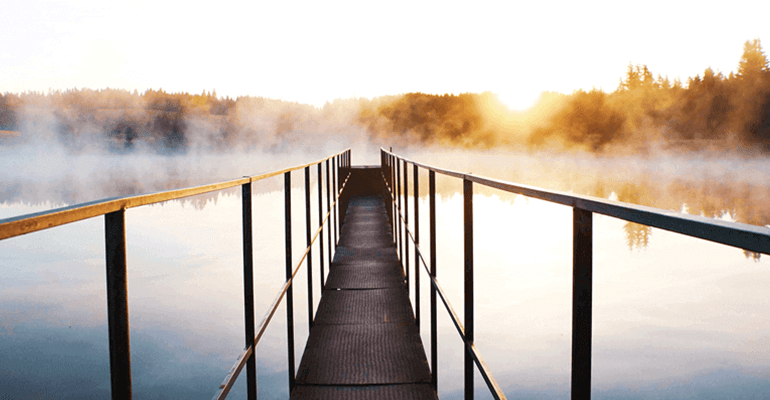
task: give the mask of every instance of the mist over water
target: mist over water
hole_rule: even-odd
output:
[[[223,130],[226,124],[192,114],[184,118],[184,139],[174,145],[162,140],[151,140],[153,135],[168,136],[174,133],[145,126],[134,129],[138,136],[130,141],[124,134],[131,127],[124,127],[118,136],[107,129],[115,123],[106,116],[94,117],[101,125],[86,123],[62,130],[62,118],[53,106],[29,106],[17,118],[16,134],[0,136],[0,179],[4,183],[0,189],[0,202],[63,205],[116,196],[153,192],[228,180],[312,161],[352,146],[355,165],[379,163],[377,148],[395,146],[395,150],[421,162],[434,163],[446,168],[537,186],[669,209],[716,217],[728,215],[735,220],[757,225],[768,225],[770,217],[761,202],[769,194],[767,157],[746,158],[734,153],[660,151],[653,154],[614,155],[552,150],[511,149],[504,146],[496,149],[467,149],[452,142],[436,143],[428,136],[416,142],[404,142],[402,136],[385,137],[355,123],[358,104],[353,101],[336,103],[322,110],[290,103],[263,100],[261,108],[238,107],[240,128],[228,133],[211,133]],[[253,144],[245,132],[257,132]],[[269,185],[255,190],[274,190]],[[492,118],[479,119],[488,125]],[[474,99],[489,99],[487,94]],[[309,129],[327,129],[315,133]]]
[[[767,157],[766,85],[747,93],[748,81],[768,84],[767,68],[747,64],[741,77],[706,74],[683,88],[633,65],[616,93],[581,92],[568,96],[548,93],[528,112],[510,112],[491,93],[436,96],[419,93],[329,102],[323,108],[262,98],[220,98],[205,91],[199,95],[149,91],[141,95],[119,90],[75,90],[62,93],[2,95],[0,104],[0,218],[112,197],[160,191],[229,180],[310,162],[352,146],[353,165],[378,164],[380,145],[421,163],[546,188],[764,226],[770,225],[770,161]],[[747,398],[759,398],[770,389],[766,310],[768,303],[767,258],[606,217],[596,216],[595,398],[689,398],[714,393],[729,395],[744,387]],[[136,383],[144,398],[213,392],[242,346],[240,288],[240,190],[232,189],[127,211],[132,335]],[[567,398],[569,377],[570,209],[474,186],[478,228],[478,343],[510,397]],[[96,399],[108,394],[103,225],[99,218],[0,242],[3,277],[0,281],[0,319],[0,389],[10,375],[16,395],[28,387],[53,394],[58,388],[40,382],[45,375],[62,375],[68,362],[80,368],[60,396],[77,399],[86,385]],[[254,234],[261,267],[257,315],[259,319],[283,280],[282,195],[283,181],[278,177],[255,183],[253,203],[262,228]],[[461,181],[438,177],[441,280],[457,310],[461,304]],[[260,396],[285,399],[285,326],[277,316],[260,350]],[[460,398],[459,345],[450,322],[442,316],[441,398]],[[293,190],[293,215],[304,215],[304,192]],[[423,171],[420,202],[426,203],[427,180]],[[427,286],[423,280],[422,316],[426,319]],[[45,355],[54,361],[42,368],[35,358]],[[294,243],[304,243],[303,230],[296,227]],[[756,58],[756,48],[749,48],[745,60]],[[744,106],[757,98],[763,101],[756,107]],[[297,172],[292,185],[303,187]],[[477,375],[478,393],[486,393]]]
[[[316,134],[313,146],[306,145],[302,138],[311,134],[299,128],[283,132],[280,142],[275,136],[260,139],[261,146],[234,145],[232,149],[225,148],[206,131],[217,126],[201,123],[198,116],[186,121],[185,145],[174,148],[158,147],[145,140],[134,140],[127,150],[124,142],[116,150],[116,141],[95,128],[78,127],[79,136],[61,133],[60,122],[50,108],[36,107],[22,115],[18,135],[0,138],[0,204],[32,204],[37,210],[75,204],[112,197],[154,192],[229,180],[309,162],[351,146],[354,164],[379,164],[378,147],[392,147],[387,138],[377,138],[349,121],[326,133]],[[764,226],[770,224],[770,209],[764,205],[770,196],[770,163],[765,157],[748,158],[729,153],[659,151],[654,155],[609,155],[586,152],[566,152],[555,150],[469,149],[437,144],[404,143],[394,137],[395,151],[416,161],[454,170],[546,188]],[[651,238],[650,228],[628,222],[625,227],[629,248],[644,248]],[[240,195],[235,188],[180,200],[198,209],[217,201],[221,196]],[[282,189],[282,182],[268,180],[253,187],[256,194]],[[459,186],[440,186],[439,194],[447,196],[458,192]],[[17,215],[21,209],[4,207],[3,218]],[[298,113],[296,118],[309,124],[310,116]],[[480,193],[495,193],[493,189],[478,187]],[[281,113],[275,120],[279,128],[284,121]],[[427,182],[423,182],[422,194],[427,193]],[[305,112],[319,113],[312,107]]]
[[[124,132],[131,131],[131,126],[110,130],[116,119],[125,121],[125,116],[103,115],[116,110],[92,109],[88,113],[95,121],[67,121],[60,109],[49,104],[28,106],[18,113],[16,131],[8,131],[0,137],[0,203],[48,204],[52,207],[74,204],[111,197],[154,192],[219,182],[276,170],[320,159],[352,146],[360,156],[372,152],[371,145],[360,140],[352,140],[354,134],[344,124],[327,133],[308,133],[305,129],[325,129],[315,125],[311,127],[291,126],[292,131],[277,133],[263,126],[288,123],[276,115],[262,116],[263,121],[256,121],[257,117],[243,116],[242,121],[249,126],[243,129],[260,133],[258,145],[243,139],[223,142],[222,134],[223,122],[204,116],[176,116],[179,124],[184,126],[184,134],[176,141],[166,139],[174,136],[177,131],[159,128],[151,123],[136,128],[136,137],[127,137]],[[205,205],[206,199],[215,200],[220,193],[196,196],[197,207]],[[255,187],[256,191],[278,190],[280,185],[269,183]],[[318,140],[305,140],[311,135],[324,136]]]

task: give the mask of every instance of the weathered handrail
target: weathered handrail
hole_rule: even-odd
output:
[[[125,209],[157,203],[239,186],[242,188],[244,279],[245,349],[238,358],[214,398],[224,398],[242,369],[246,365],[248,378],[248,400],[256,400],[256,363],[254,350],[283,298],[287,297],[287,335],[289,339],[289,383],[291,388],[294,382],[293,353],[293,307],[292,282],[302,264],[308,259],[308,292],[309,322],[312,326],[312,279],[311,248],[317,237],[321,236],[320,252],[321,258],[321,285],[323,289],[323,240],[322,233],[327,221],[334,224],[335,248],[337,238],[338,202],[349,176],[351,153],[349,149],[314,162],[266,173],[228,181],[194,187],[147,194],[116,197],[35,213],[0,220],[0,240],[14,237],[98,216],[105,215],[105,229],[111,388],[112,399],[131,399],[132,395],[128,314],[125,232]],[[253,260],[251,198],[251,183],[282,174],[284,178],[286,201],[286,253],[287,279],[255,333],[254,324]],[[291,172],[305,169],[305,183],[307,246],[296,268],[292,269],[291,254]],[[318,178],[319,226],[311,240],[310,215],[310,168],[317,164]],[[322,218],[322,163],[326,163],[327,214]],[[327,230],[329,237],[328,261],[330,266],[332,258],[331,225]],[[346,175],[344,182],[340,185],[337,177],[344,171]],[[330,203],[330,193],[332,189],[337,192]],[[331,174],[329,168],[330,160],[332,164]]]
[[[428,267],[419,245],[419,226],[416,222],[415,234],[409,229],[407,209],[401,214],[401,166],[403,162],[404,204],[408,196],[407,165],[412,163],[414,175],[414,208],[418,212],[418,168],[429,170],[430,242],[431,313],[432,363],[434,390],[437,385],[436,368],[437,364],[436,294],[440,296],[458,332],[465,344],[465,399],[473,399],[473,372],[471,359],[475,362],[491,393],[497,399],[506,398],[475,347],[473,339],[473,183],[555,203],[573,207],[573,305],[571,394],[573,399],[590,399],[591,382],[592,287],[592,214],[597,213],[763,254],[770,254],[770,228],[686,214],[643,206],[533,187],[439,168],[407,159],[381,148],[381,161],[383,176],[390,192],[391,212],[399,218],[393,218],[393,240],[399,247],[399,255],[405,239],[414,241],[415,264],[420,260],[427,271]],[[436,277],[435,220],[435,173],[463,179],[465,247],[465,325],[462,324],[447,299]],[[408,257],[401,256],[408,278],[409,266]],[[415,285],[416,308],[419,309],[419,285]],[[415,277],[419,283],[419,268],[415,268]],[[406,238],[402,237],[401,228],[403,224]]]

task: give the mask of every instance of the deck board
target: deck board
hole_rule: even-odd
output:
[[[298,371],[291,399],[437,399],[430,383],[431,377],[428,363],[407,293],[404,274],[393,244],[385,204],[381,196],[353,196],[349,202],[339,241],[310,334]]]

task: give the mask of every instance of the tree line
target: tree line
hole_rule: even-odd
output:
[[[744,43],[744,52],[738,63],[737,73],[730,72],[727,76],[710,68],[684,82],[654,75],[646,65],[629,65],[616,90],[609,93],[596,89],[588,91],[578,90],[569,95],[545,92],[537,105],[526,113],[516,113],[503,109],[490,93],[444,96],[415,93],[374,100],[361,110],[359,121],[380,139],[395,138],[404,142],[435,143],[474,147],[526,147],[530,149],[577,149],[602,153],[644,153],[659,149],[690,150],[733,150],[764,153],[770,152],[770,68],[758,38]]]
[[[0,95],[0,131],[20,131],[26,122],[40,120],[41,114],[52,115],[51,125],[62,142],[74,146],[83,137],[102,137],[114,150],[129,151],[138,143],[165,151],[181,151],[198,146],[222,150],[257,147],[280,151],[298,146],[309,148],[334,140],[367,140],[373,143],[391,145],[436,145],[453,147],[582,150],[605,154],[628,153],[649,153],[659,149],[736,151],[752,154],[770,153],[770,69],[759,39],[747,41],[735,73],[723,74],[710,68],[684,82],[653,74],[646,65],[629,65],[616,90],[609,93],[596,89],[588,91],[578,90],[568,95],[544,92],[538,104],[526,112],[513,112],[502,105],[492,93],[448,95],[413,93],[365,99],[336,100],[319,109],[313,106],[258,97],[223,98],[204,90],[201,94],[167,93],[161,89],[142,92],[112,89],[96,90],[89,89]]]

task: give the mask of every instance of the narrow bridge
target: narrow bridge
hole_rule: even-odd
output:
[[[592,290],[592,214],[598,213],[760,253],[770,254],[770,229],[590,197],[564,193],[436,168],[381,150],[381,165],[352,167],[350,149],[315,162],[264,174],[214,184],[150,194],[114,198],[0,220],[0,240],[103,215],[105,222],[106,268],[112,399],[132,399],[125,233],[125,209],[241,186],[242,190],[242,209],[245,347],[213,397],[224,400],[241,372],[246,371],[248,399],[257,399],[256,356],[254,351],[280,304],[285,300],[287,309],[288,377],[291,399],[437,399],[437,304],[440,299],[463,342],[465,399],[474,398],[474,370],[478,369],[494,399],[506,398],[474,343],[473,186],[478,184],[571,207],[573,211],[573,269],[571,398],[588,400],[591,395]],[[284,175],[285,255],[286,280],[262,320],[256,325],[254,317],[254,287],[252,185],[263,179]],[[464,280],[463,321],[454,311],[437,279],[435,189],[436,173],[463,180]],[[294,322],[293,281],[303,265],[307,274],[309,336],[299,367],[295,366]],[[291,173],[304,171],[306,247],[302,258],[296,264],[292,259]],[[429,363],[419,333],[422,328],[420,308],[420,270],[431,283],[430,302],[431,359]],[[429,205],[428,250],[420,248],[419,172],[427,172]],[[311,174],[317,174],[317,227],[311,227],[311,215],[315,210],[310,188]],[[313,306],[314,262],[320,271],[317,287],[322,291],[317,311]],[[414,279],[414,314],[408,290],[410,279]],[[411,188],[414,227],[409,225],[409,194]],[[414,249],[411,260],[407,243]]]

